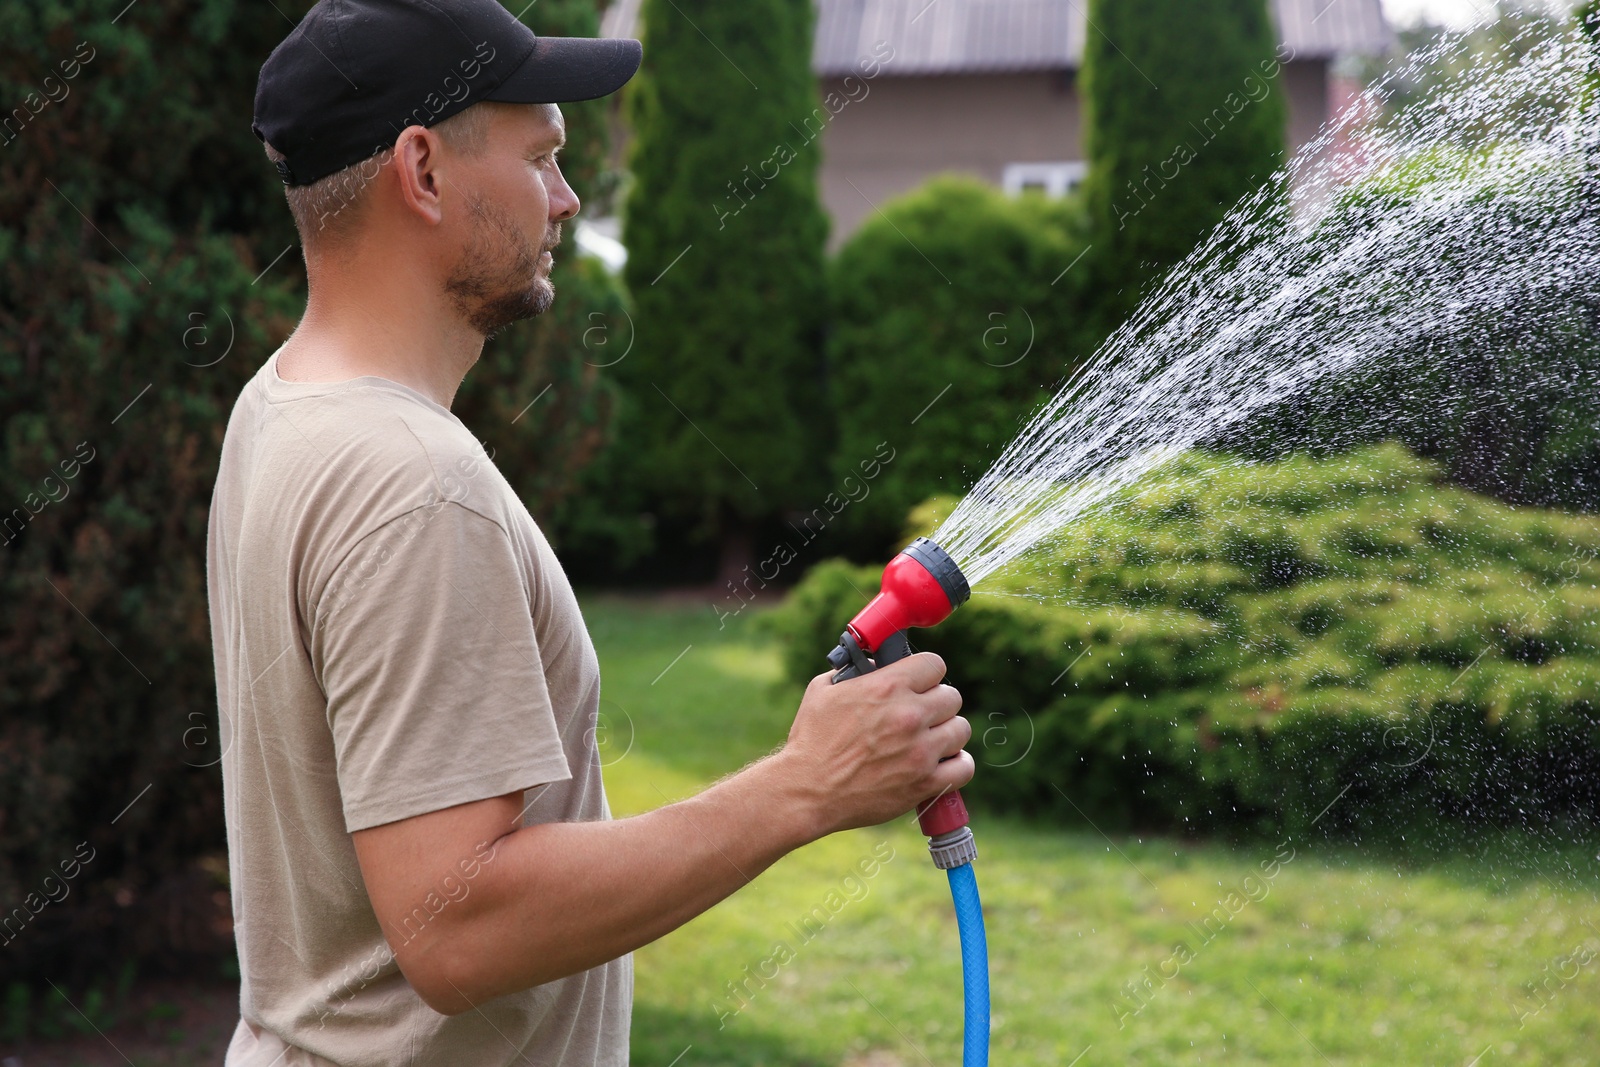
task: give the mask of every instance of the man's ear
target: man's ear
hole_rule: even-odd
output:
[[[442,140],[436,132],[424,127],[414,125],[403,130],[395,142],[394,168],[402,201],[406,208],[427,224],[436,225],[442,220],[442,197],[446,181],[443,171],[445,156]]]

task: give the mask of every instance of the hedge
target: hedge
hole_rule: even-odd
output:
[[[935,493],[959,491],[983,472],[1020,427],[1020,423],[1087,353],[1076,312],[1081,299],[1081,271],[1069,270],[1085,249],[1075,200],[1052,202],[1033,194],[1015,198],[974,179],[944,175],[885,205],[843,246],[828,270],[835,319],[829,346],[829,381],[838,434],[834,455],[834,483],[840,483],[885,442],[895,456],[866,496],[841,518],[854,550],[880,553],[897,536],[909,509]]]
[[[1600,765],[1600,629],[1600,520],[1503,504],[1441,483],[1440,468],[1390,443],[1327,460],[1293,457],[1271,465],[1192,453],[982,589],[943,626],[914,633],[916,645],[941,653],[965,699],[979,771],[968,795],[978,803],[1098,825],[1200,831],[1344,834],[1595,817]],[[772,617],[790,678],[808,679],[877,580],[878,570],[835,561],[816,567]],[[927,533],[955,502],[944,497],[916,510],[913,531]]]

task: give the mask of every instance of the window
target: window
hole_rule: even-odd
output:
[[[1009,194],[1016,195],[1026,191],[1039,191],[1050,197],[1063,196],[1075,189],[1084,179],[1087,169],[1087,163],[1083,161],[1065,162],[1012,163],[1005,167],[1002,180],[1003,189]]]

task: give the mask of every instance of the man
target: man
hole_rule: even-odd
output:
[[[812,680],[784,747],[690,799],[631,819],[610,818],[594,743],[599,665],[572,591],[541,531],[449,404],[488,335],[551,305],[551,250],[580,206],[556,162],[564,131],[557,103],[615,92],[639,65],[638,41],[536,38],[494,0],[321,0],[262,67],[254,127],[286,184],[308,266],[309,302],[301,325],[243,389],[228,424],[210,519],[208,586],[225,754],[223,767],[233,901],[242,981],[240,1017],[227,1065],[625,1065],[635,950],[716,904],[790,850],[840,829],[883,822],[971,778],[970,730],[938,658],[922,653],[843,686]]]

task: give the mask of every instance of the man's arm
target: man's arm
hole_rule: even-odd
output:
[[[653,941],[721,901],[789,851],[838,830],[886,822],[912,809],[918,802],[969,782],[975,765],[962,747],[972,736],[956,690],[940,683],[946,668],[937,655],[922,652],[846,684],[833,687],[825,674],[811,680],[784,748],[688,799],[642,815],[604,822],[545,823],[521,828],[521,792],[461,805],[357,832],[352,836],[370,899],[406,977],[429,1006],[444,1014],[458,1014],[486,1000],[589,969]]]

